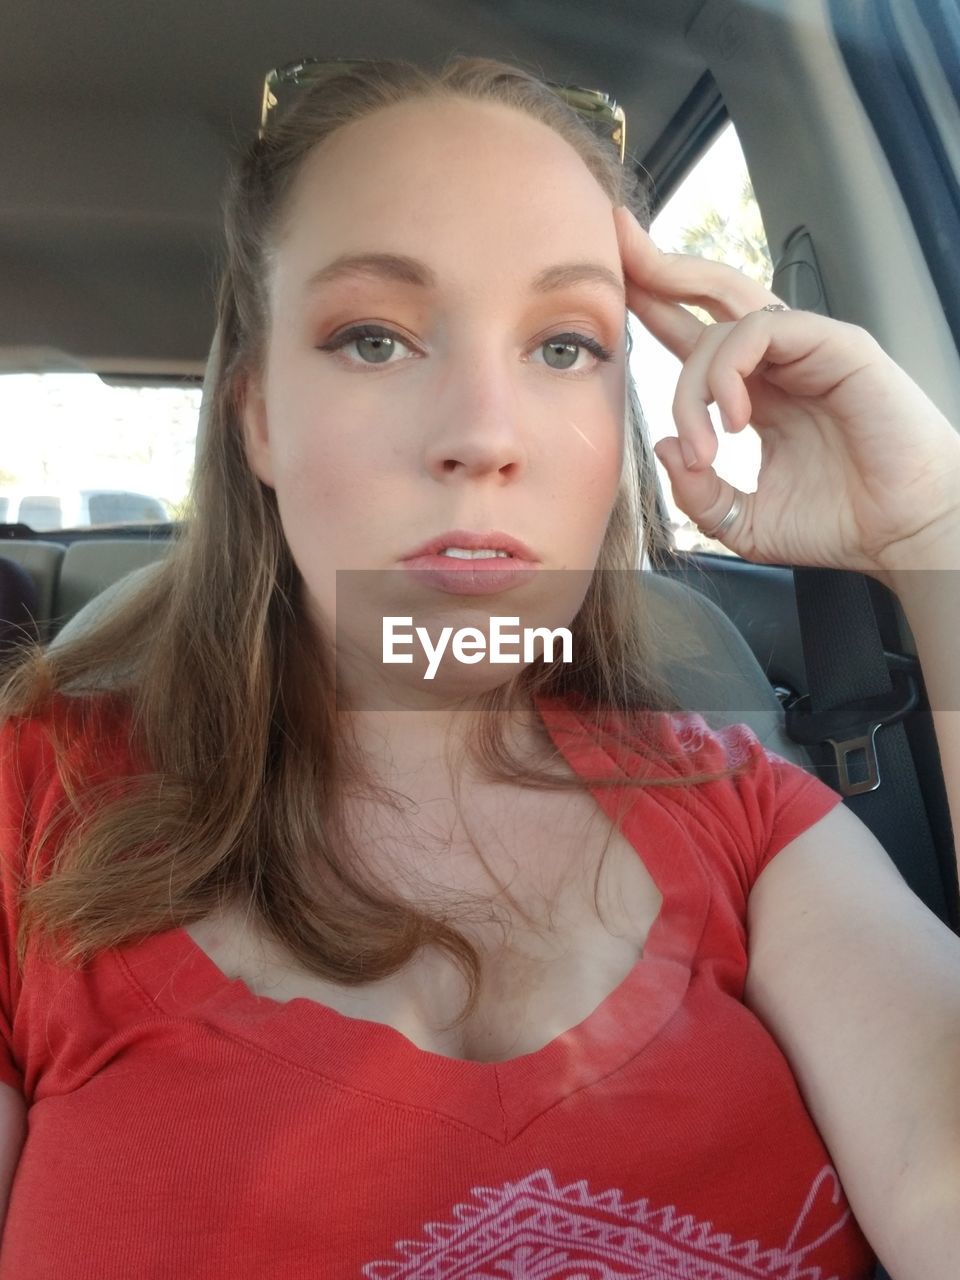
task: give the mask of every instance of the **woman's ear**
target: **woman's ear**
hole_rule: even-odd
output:
[[[251,374],[244,374],[241,382],[242,424],[246,457],[253,472],[262,482],[272,487],[274,483],[266,405],[259,379]]]

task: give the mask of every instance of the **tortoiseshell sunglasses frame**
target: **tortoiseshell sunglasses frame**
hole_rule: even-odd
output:
[[[621,164],[625,163],[626,125],[624,112],[611,96],[599,90],[592,90],[573,85],[561,85],[545,82],[595,129],[611,141],[617,150]],[[335,70],[339,71],[377,64],[368,60],[340,59],[322,59],[307,57],[268,72],[264,80],[258,138],[264,138],[271,111],[278,105],[277,90],[282,86],[300,86],[321,80]]]

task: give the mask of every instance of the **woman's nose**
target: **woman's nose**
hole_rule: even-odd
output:
[[[439,479],[460,475],[475,478],[498,473],[505,478],[514,477],[525,465],[530,423],[524,419],[516,376],[519,370],[511,373],[502,354],[484,359],[474,356],[469,370],[453,360],[443,384],[437,389],[436,402],[424,413],[428,426],[424,445],[426,464],[432,475]]]

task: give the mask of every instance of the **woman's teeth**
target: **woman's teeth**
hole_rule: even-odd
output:
[[[511,558],[508,552],[500,550],[486,549],[474,550],[476,551],[453,547],[444,549],[440,554],[457,558],[462,558],[466,559],[500,557]]]

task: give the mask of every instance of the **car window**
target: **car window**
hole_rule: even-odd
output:
[[[662,251],[695,254],[731,264],[769,288],[774,270],[760,214],[734,126],[728,124],[652,221],[651,236]],[[629,328],[633,343],[630,360],[652,445],[665,436],[677,433],[671,407],[681,367],[680,360],[668,353],[631,314]],[[760,465],[760,439],[751,427],[732,436],[724,434],[714,407],[709,411],[718,431],[719,447],[714,467],[719,475],[744,491],[755,491]],[[674,502],[667,470],[655,462],[678,550],[703,550],[730,556],[735,554],[717,540],[705,538]]]
[[[36,532],[115,525],[165,523],[180,517],[191,482],[201,388],[182,379],[139,385],[110,385],[91,373],[25,373],[0,376],[0,522],[23,522]]]
[[[25,496],[19,501],[18,520],[38,531],[46,531],[63,528],[62,510],[60,498],[54,495],[30,495]]]

